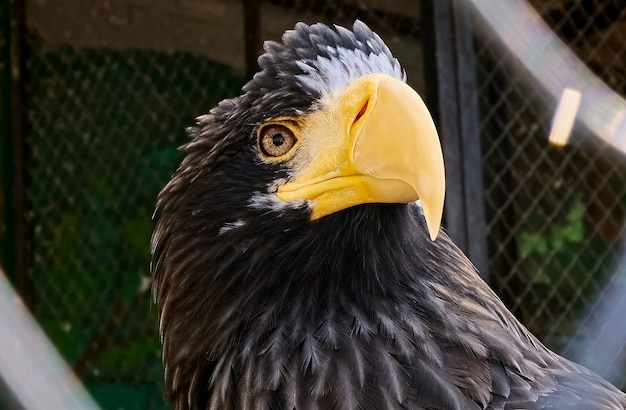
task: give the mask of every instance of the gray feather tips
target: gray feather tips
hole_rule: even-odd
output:
[[[386,43],[364,23],[358,20],[354,24],[352,31],[337,25],[332,28],[320,23],[309,25],[301,22],[296,24],[294,29],[286,31],[282,38],[282,42],[268,41],[264,44],[265,53],[259,57],[258,61],[261,71],[243,88],[246,93],[261,88],[269,91],[282,89],[286,90],[297,88],[304,91],[311,99],[317,99],[326,94],[339,91],[356,78],[373,73],[384,73],[405,81],[405,75],[398,60],[394,58]]]

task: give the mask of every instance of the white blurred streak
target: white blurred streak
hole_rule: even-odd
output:
[[[578,331],[581,337],[575,338],[573,343],[567,348],[567,355],[576,361],[592,369],[617,384],[621,379],[622,375],[619,370],[620,357],[626,357],[626,239],[622,239],[619,248],[619,256],[615,262],[608,276],[608,282],[600,293],[598,299],[586,315],[586,319],[581,324]]]
[[[554,33],[526,0],[468,0],[458,1],[458,5],[467,4],[472,6],[484,26],[494,32],[502,43],[552,96],[555,100],[559,99],[564,89],[572,88],[580,91],[582,95],[578,117],[584,125],[600,138],[626,153],[626,101],[605,84],[581,61],[569,49]]]
[[[98,407],[68,367],[32,317],[23,303],[12,288],[0,269],[0,376],[8,387],[26,410],[61,409],[98,409]]]
[[[550,133],[548,139],[553,145],[560,146],[566,145],[572,130],[580,102],[581,95],[579,91],[570,88],[566,88],[563,93],[559,102],[554,116]]]

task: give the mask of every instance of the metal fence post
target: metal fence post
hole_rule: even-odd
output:
[[[482,164],[478,108],[478,96],[472,35],[469,25],[467,13],[450,0],[423,0],[425,73],[428,86],[427,99],[433,111],[441,135],[445,161],[447,186],[444,218],[447,230],[452,239],[467,255],[478,269],[485,280],[488,276],[488,262],[484,208],[484,197],[482,175]]]
[[[1,206],[2,229],[0,229],[0,261],[25,301],[30,302],[28,289],[29,285],[27,260],[28,240],[28,225],[25,219],[25,212],[27,200],[26,189],[26,145],[23,130],[23,90],[21,86],[21,77],[23,70],[24,2],[15,0],[0,0],[0,140],[0,150]]]
[[[9,216],[12,212],[11,189],[13,173],[11,155],[12,148],[11,127],[11,87],[10,50],[11,34],[9,0],[0,0],[0,7],[0,132],[0,251],[0,264],[8,272],[13,272],[13,253],[9,245],[10,239],[13,235],[13,219]]]
[[[260,9],[262,0],[243,0],[242,7],[243,7],[244,23],[243,29],[244,31],[244,49],[245,57],[246,79],[247,80],[251,79],[254,74],[258,71],[259,67],[257,61],[258,56],[262,50],[261,29],[261,20]]]

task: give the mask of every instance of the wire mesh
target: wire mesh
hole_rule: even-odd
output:
[[[31,229],[29,283],[29,305],[51,339],[104,408],[166,408],[159,394],[162,376],[155,310],[149,298],[149,240],[152,228],[151,216],[156,194],[181,159],[177,147],[186,140],[184,128],[219,100],[237,94],[244,81],[243,2],[220,0],[117,0],[92,2],[39,0],[26,2],[25,77],[24,87],[28,160],[28,223]],[[483,157],[482,164],[492,286],[519,318],[554,350],[574,354],[576,343],[589,335],[583,324],[593,321],[607,285],[626,282],[626,275],[618,267],[618,257],[623,251],[622,229],[626,215],[626,166],[621,155],[593,139],[585,129],[576,128],[571,145],[561,149],[548,146],[547,138],[553,106],[491,37],[475,37]],[[261,39],[276,39],[298,21],[336,23],[348,26],[359,17],[383,37],[406,68],[410,83],[422,93],[424,88],[420,2],[407,0],[329,1],[267,0],[260,5]],[[562,38],[604,81],[625,96],[626,89],[626,25],[623,2],[615,0],[552,1],[535,1],[537,10]],[[623,344],[612,360],[598,370],[626,388],[626,349]],[[587,365],[595,360],[587,354]]]
[[[52,2],[29,2],[26,7],[27,18],[25,99],[30,153],[28,192],[32,210],[28,215],[32,231],[31,306],[36,317],[77,374],[104,408],[164,408],[160,389],[162,373],[155,309],[149,295],[149,241],[153,226],[151,218],[157,193],[181,159],[177,147],[186,140],[185,127],[193,123],[193,117],[204,112],[218,101],[237,93],[242,84],[242,64],[228,64],[234,59],[226,45],[220,60],[211,55],[194,53],[199,44],[185,44],[175,38],[175,33],[150,31],[156,26],[169,24],[164,19],[178,17],[167,1],[162,3],[160,13],[154,14],[149,2],[86,3],[74,4],[70,0],[58,7]],[[211,41],[230,44],[229,31],[225,27]],[[187,33],[192,37],[196,29],[192,24]],[[151,38],[128,38],[139,33]]]
[[[569,147],[559,148],[550,146],[547,139],[554,104],[519,67],[518,63],[498,45],[495,38],[482,37],[477,43],[479,95],[480,100],[485,198],[492,286],[521,321],[551,348],[575,358],[624,387],[624,365],[626,361],[626,341],[620,341],[610,363],[599,364],[591,347],[581,350],[581,342],[590,337],[588,324],[597,318],[598,304],[613,287],[623,286],[624,274],[617,262],[623,251],[622,236],[625,215],[626,183],[626,163],[623,156],[597,140],[582,126],[575,127]],[[626,25],[624,21],[623,1],[587,1],[577,2],[536,2],[536,9],[559,36],[596,74],[622,96],[626,90]],[[621,305],[618,299],[613,301],[616,308]]]

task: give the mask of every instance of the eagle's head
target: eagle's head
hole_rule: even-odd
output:
[[[310,221],[314,221],[353,206],[368,203],[409,203],[420,199],[432,239],[437,235],[441,218],[445,186],[441,147],[431,116],[419,95],[405,83],[404,72],[383,41],[362,22],[356,21],[353,32],[337,25],[334,30],[322,24],[309,26],[302,23],[284,34],[282,43],[265,42],[265,53],[259,59],[260,71],[244,86],[242,95],[222,102],[199,120],[198,126],[191,129],[193,141],[185,146],[187,156],[174,178],[161,195],[160,202],[166,212],[171,198],[180,199],[178,192],[182,188],[191,216],[187,222],[192,224],[206,212],[215,213],[211,220],[223,222],[222,231],[249,221],[247,215],[258,212],[268,221],[290,209],[301,209]]]
[[[153,239],[154,296],[159,304],[167,387],[172,401],[190,404],[206,401],[207,390],[220,389],[226,398],[229,384],[218,371],[225,366],[242,366],[232,349],[254,353],[279,321],[302,323],[302,329],[291,329],[294,344],[322,316],[343,299],[337,292],[350,293],[349,299],[366,300],[370,293],[390,297],[401,282],[385,279],[395,271],[384,266],[392,259],[402,262],[401,247],[389,238],[405,241],[412,252],[416,237],[425,244],[438,235],[442,212],[445,186],[442,152],[434,123],[420,96],[406,84],[404,71],[379,36],[358,20],[352,29],[300,23],[283,35],[282,42],[265,42],[265,52],[259,59],[260,70],[243,88],[241,95],[221,102],[190,129],[191,141],[183,147],[186,156],[158,199],[160,217]],[[270,388],[280,381],[269,380]]]

